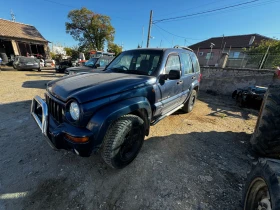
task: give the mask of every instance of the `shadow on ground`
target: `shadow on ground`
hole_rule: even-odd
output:
[[[208,104],[208,108],[209,107],[214,111],[210,113],[209,116],[225,117],[242,118],[246,120],[250,119],[250,115],[257,116],[258,116],[258,110],[245,108],[242,108],[237,105],[235,99],[233,99],[229,96],[218,96],[220,95],[214,96],[210,96],[206,93],[201,91],[199,94],[199,100],[200,100]],[[238,111],[242,114],[240,115],[235,113]]]
[[[31,88],[42,89],[46,89],[47,83],[51,81],[52,80],[36,80],[34,81],[27,81],[23,82],[22,87],[25,88]]]
[[[108,167],[102,160],[99,155],[94,155],[88,158],[82,158],[63,150],[58,152],[54,151],[49,147],[36,124],[29,114],[30,101],[0,105],[0,119],[1,123],[0,150],[1,155],[0,162],[1,173],[0,178],[0,209],[49,209],[179,209],[208,210],[226,209],[231,210],[238,209],[246,173],[249,168],[249,160],[246,155],[250,135],[245,133],[223,132],[195,132],[187,134],[177,134],[161,137],[154,137],[146,140],[140,153],[134,162],[122,170],[114,170]],[[15,195],[7,199],[7,195]]]

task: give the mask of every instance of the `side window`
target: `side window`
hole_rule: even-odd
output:
[[[104,67],[108,64],[108,60],[106,59],[100,59],[99,61],[100,67]]]
[[[191,57],[193,64],[194,70],[195,72],[199,72],[200,70],[200,68],[198,60],[195,54],[193,53],[192,52]]]
[[[180,62],[180,60],[178,55],[170,55],[168,58],[165,68],[165,74],[169,74],[170,70],[181,70],[180,65],[181,67]]]
[[[181,55],[181,59],[183,66],[184,74],[186,75],[192,73],[193,73],[193,69],[191,60],[189,54],[183,53]]]

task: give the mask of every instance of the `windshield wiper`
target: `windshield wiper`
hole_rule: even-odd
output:
[[[106,70],[111,70],[115,72],[126,72],[127,70],[116,68],[111,68]]]

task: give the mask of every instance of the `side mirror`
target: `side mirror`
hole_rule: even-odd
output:
[[[181,75],[181,71],[179,70],[170,70],[169,75],[168,73],[168,78],[171,80],[175,80],[180,79]]]
[[[95,64],[96,69],[97,68],[100,67],[100,64]]]

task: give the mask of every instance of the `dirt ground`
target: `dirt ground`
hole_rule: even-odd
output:
[[[53,70],[43,70],[42,72],[30,71],[0,71],[0,209],[8,210],[27,209],[86,209],[90,210],[97,209],[173,209],[210,210],[231,210],[240,209],[240,202],[247,171],[250,169],[250,160],[247,156],[247,147],[257,119],[257,111],[238,108],[230,97],[212,96],[201,92],[193,113],[185,114],[179,111],[163,120],[151,128],[150,136],[146,140],[141,151],[135,161],[122,170],[113,170],[104,163],[99,155],[93,155],[88,158],[83,158],[65,150],[55,151],[51,149],[41,134],[39,129],[29,114],[32,96],[37,95],[43,96],[46,82],[62,76],[61,74],[55,74]]]

